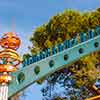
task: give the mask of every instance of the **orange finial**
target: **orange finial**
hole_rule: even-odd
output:
[[[1,47],[5,48],[14,49],[12,50],[17,50],[19,47],[21,43],[21,41],[19,37],[14,33],[12,32],[7,32],[9,33],[5,33],[1,39],[0,41]]]
[[[2,48],[3,46],[4,50],[1,50],[0,53],[0,60],[2,63],[0,65],[0,74],[1,72],[0,77],[0,81],[1,85],[3,83],[8,83],[12,78],[9,74],[9,72],[14,72],[18,69],[16,68],[21,62],[21,60],[19,56],[16,51],[19,47],[21,43],[21,41],[19,37],[13,32],[8,32],[7,34],[6,32],[0,40],[0,44]]]

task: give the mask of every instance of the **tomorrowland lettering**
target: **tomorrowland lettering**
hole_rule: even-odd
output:
[[[36,55],[33,55],[27,59],[26,58],[23,62],[23,67],[27,66],[28,65],[32,64],[46,58],[50,56],[55,55],[55,54],[64,50],[72,47],[78,44],[79,43],[81,43],[93,38],[99,35],[100,35],[100,26],[95,27],[97,28],[88,31],[88,33],[80,33],[80,35],[73,38],[69,40],[65,40],[63,43],[59,44],[58,45],[51,48],[47,48],[46,50],[42,51]]]

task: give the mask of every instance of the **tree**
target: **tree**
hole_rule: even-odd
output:
[[[44,24],[36,29],[33,33],[33,34],[30,40],[32,40],[31,41],[35,47],[35,49],[33,48],[31,48],[31,52],[33,55],[36,48],[40,48],[39,51],[43,50],[46,48],[48,48],[56,45],[62,42],[66,39],[70,39],[74,36],[76,36],[82,32],[83,32],[87,33],[89,29],[93,29],[97,26],[100,25],[100,8],[99,8],[94,11],[88,12],[81,12],[69,9],[52,17],[51,18],[48,23]],[[53,84],[56,84],[57,78],[60,76],[58,75],[64,74],[64,76],[67,76],[70,72],[71,74],[71,76],[70,76],[75,82],[74,86],[76,86],[72,88],[77,88],[81,90],[80,88],[83,87],[91,87],[94,83],[97,78],[97,77],[100,73],[99,74],[100,68],[100,56],[98,55],[100,52],[95,52],[97,53],[93,53],[88,56],[85,57],[76,62],[67,68],[65,69],[68,70],[68,73],[66,73],[65,74],[64,69],[62,69],[56,72],[57,74],[53,73],[55,74],[50,75],[50,78],[53,80],[49,82],[47,77],[48,84],[51,84],[53,81]],[[76,95],[73,96],[71,93],[70,95],[72,99],[73,100],[76,98]],[[84,93],[81,91],[82,92],[80,98],[84,97],[84,95],[83,95],[85,92]],[[58,97],[56,98],[59,98],[55,100],[62,100]],[[70,78],[69,79],[70,81]],[[63,82],[64,84],[64,81]]]

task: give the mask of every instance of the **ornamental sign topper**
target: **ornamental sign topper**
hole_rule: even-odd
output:
[[[19,55],[18,55],[16,51],[19,47],[21,43],[21,41],[19,37],[14,33],[12,32],[8,32],[7,34],[6,32],[0,40],[0,44],[3,49],[3,50],[0,51],[0,100],[7,100],[8,98],[8,85],[11,80],[12,80],[12,75],[11,77],[10,73],[13,72],[17,71],[17,66],[21,63],[21,59]]]

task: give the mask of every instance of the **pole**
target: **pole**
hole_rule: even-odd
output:
[[[19,47],[21,42],[17,35],[15,33],[9,32],[10,33],[5,33],[3,37],[0,39],[0,44],[2,48],[3,46],[4,50],[0,51],[0,62],[1,60],[0,65],[0,100],[8,100],[8,85],[11,80],[12,80],[12,75],[11,77],[9,73],[17,71],[17,68],[16,68],[21,62],[21,60],[19,56],[16,51]]]
[[[2,85],[0,87],[0,100],[8,100],[8,85],[6,84]]]

